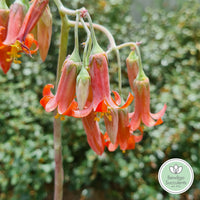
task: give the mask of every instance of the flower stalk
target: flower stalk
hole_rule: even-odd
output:
[[[60,118],[55,119],[55,117],[57,113],[55,110],[54,115],[54,147],[55,171],[54,190],[54,200],[62,200],[63,198],[63,184],[64,174],[62,160],[62,153],[61,126],[61,122]],[[59,54],[57,66],[56,86],[57,89],[58,83],[60,78],[62,65],[65,59],[67,52],[68,37],[70,28],[67,16],[61,11],[61,7],[63,6],[60,0],[54,0],[54,1],[58,8],[60,14],[61,20],[61,30],[60,41]]]

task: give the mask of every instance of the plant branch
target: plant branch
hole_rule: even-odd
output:
[[[140,42],[126,42],[128,43],[124,43],[122,44],[108,49],[106,53],[108,54],[112,51],[116,50],[116,49],[120,50],[121,49],[129,46],[131,48],[135,49],[136,47],[135,48],[136,44],[138,46],[142,43]]]
[[[90,50],[91,44],[91,35],[90,31],[84,21],[82,17],[81,19],[81,23],[83,26],[87,34],[87,39],[85,43],[85,46],[83,56],[83,67],[86,67],[88,63],[88,57],[89,59],[88,55],[89,57],[88,53],[90,54],[89,50],[90,52],[91,48]]]
[[[93,28],[100,31],[105,34],[108,39],[110,44],[109,47],[108,51],[110,51],[115,50],[117,59],[118,67],[118,75],[119,83],[118,81],[119,85],[118,86],[119,90],[119,94],[121,94],[121,87],[122,89],[121,82],[121,62],[120,58],[119,51],[116,47],[116,44],[114,39],[112,35],[109,30],[104,27],[104,26],[94,23],[93,24]],[[71,27],[74,27],[75,26],[75,22],[71,20],[69,20],[69,23]],[[83,28],[83,24],[79,23],[79,27]],[[89,27],[90,27],[89,23],[85,23],[86,26]]]
[[[61,128],[61,122],[60,118],[55,119],[57,118],[54,117],[54,150],[55,167],[55,171],[54,190],[54,200],[62,200],[63,198],[63,184],[64,174],[62,160],[62,147]],[[62,66],[64,61],[66,57],[67,52],[68,36],[70,27],[69,25],[67,16],[61,11],[62,6],[63,6],[60,0],[54,0],[54,1],[58,8],[60,14],[61,20],[61,32],[60,39],[59,54],[57,67],[56,86],[56,90],[58,85],[61,73]],[[58,113],[55,110],[54,115],[54,116]]]

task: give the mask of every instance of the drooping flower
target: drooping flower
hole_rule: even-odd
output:
[[[50,112],[57,108],[58,109],[58,113],[61,114],[65,113],[69,107],[75,97],[76,82],[77,72],[79,65],[79,63],[75,62],[68,57],[63,63],[62,72],[58,85],[57,91],[55,96],[51,93],[50,88],[53,88],[53,85],[49,84],[44,87],[43,93],[43,97],[40,101],[41,105],[44,107],[47,112]]]
[[[135,50],[133,50],[129,55],[126,60],[127,71],[129,82],[129,84],[133,92],[134,88],[133,83],[135,79],[137,76],[139,70],[138,61],[138,57],[135,52]]]
[[[91,79],[92,94],[93,98],[92,103],[92,107],[95,112],[106,112],[109,105],[111,107],[116,107],[116,105],[112,100],[110,93],[110,86],[109,79],[108,64],[107,57],[105,53],[105,52],[101,53],[95,54],[91,56],[90,57],[89,72]]]
[[[48,4],[44,11],[37,24],[37,39],[39,47],[40,56],[43,61],[45,61],[46,57],[47,56],[50,45],[52,32],[52,16]]]
[[[135,96],[134,107],[134,113],[130,114],[131,119],[130,126],[131,131],[134,131],[140,127],[141,122],[142,122],[147,126],[149,127],[161,124],[163,122],[161,118],[164,114],[167,106],[165,104],[164,106],[161,110],[161,111],[155,114],[152,114],[150,111],[150,86],[148,77],[146,77],[145,75],[141,77],[139,75],[134,82],[134,92]]]
[[[48,0],[35,0],[30,7],[27,13],[26,12],[28,5],[28,1],[17,0],[11,6],[9,16],[8,24],[4,27],[3,27],[6,31],[6,37],[4,34],[4,37],[0,36],[0,41],[1,39],[0,46],[0,52],[2,56],[0,58],[0,63],[2,68],[5,74],[8,71],[12,62],[16,63],[20,63],[22,62],[18,59],[22,56],[19,53],[23,52],[29,55],[30,55],[36,52],[38,48],[38,43],[30,33],[38,21],[44,10],[48,2]],[[32,46],[35,46],[35,50],[31,50]],[[0,26],[0,30],[2,30],[2,26],[1,28]]]
[[[34,0],[33,4],[30,7],[24,19],[22,26],[18,35],[17,39],[22,42],[23,41],[24,41],[28,33],[32,32],[31,31],[35,26],[42,15],[49,1],[50,0]]]
[[[117,118],[114,120],[115,124],[108,120],[105,120],[105,124],[107,132],[105,133],[104,138],[106,142],[105,141],[105,146],[107,146],[109,151],[115,151],[119,145],[120,147],[120,149],[124,151],[124,150],[133,149],[135,148],[135,143],[136,143],[142,140],[143,135],[143,131],[139,126],[140,131],[142,134],[138,136],[134,135],[133,134],[129,126],[129,117],[128,108],[126,107],[122,109],[114,109],[113,112],[112,117]],[[116,102],[118,105],[121,104],[121,99],[119,95],[115,91],[115,96]],[[104,119],[106,118],[105,116]]]
[[[74,117],[81,118],[86,116],[93,110],[94,112],[107,113],[110,107],[111,108],[119,108],[117,104],[113,101],[110,92],[110,86],[109,79],[108,64],[107,57],[104,51],[103,53],[98,53],[93,55],[90,57],[89,72],[91,80],[91,93],[92,99],[91,97],[91,102],[87,101],[87,106],[85,109],[81,110],[75,110],[72,116]],[[122,108],[131,103],[133,99],[131,94],[130,93],[125,104]]]
[[[26,3],[27,3],[26,1],[22,2],[23,1],[15,1],[10,7],[9,20],[8,22],[7,33],[6,37],[3,43],[6,45],[14,44],[17,39],[19,33],[21,28],[27,11],[27,7]]]

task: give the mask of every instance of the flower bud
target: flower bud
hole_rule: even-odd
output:
[[[77,75],[76,86],[76,92],[78,104],[79,109],[82,110],[84,107],[86,103],[89,93],[90,78],[89,74],[85,68],[82,68],[78,76]]]
[[[40,56],[43,61],[45,61],[49,48],[51,40],[52,30],[52,17],[50,9],[48,5],[47,6],[44,11],[40,19],[37,24],[37,36],[39,48]]]
[[[133,92],[134,89],[133,84],[134,81],[137,76],[139,69],[138,62],[137,64],[138,60],[138,57],[135,52],[136,51],[131,51],[131,52],[127,58],[126,61],[127,70],[129,82],[130,86]]]

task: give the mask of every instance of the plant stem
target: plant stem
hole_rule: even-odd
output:
[[[108,54],[113,51],[117,49],[119,50],[126,47],[131,46],[129,47],[134,47],[134,50],[136,45],[140,45],[142,43],[140,42],[126,42],[128,43],[124,43],[120,45],[118,45],[114,47],[108,49],[106,53]]]
[[[121,94],[121,87],[122,89],[121,82],[121,62],[120,58],[119,51],[116,47],[116,44],[114,39],[111,33],[103,26],[98,24],[92,23],[93,27],[94,28],[104,33],[108,39],[110,44],[109,50],[106,52],[110,52],[114,50],[115,50],[117,59],[118,67],[118,82],[119,94]],[[75,24],[75,22],[70,20],[69,19],[69,24],[73,27]],[[85,23],[86,26],[87,24],[87,27],[90,27],[90,24],[89,23]],[[79,27],[83,27],[83,24],[79,23]],[[67,12],[67,10],[62,10],[65,12]]]
[[[68,35],[69,33],[70,27],[69,25],[67,16],[63,15],[65,14],[60,13],[61,17],[62,24],[61,25],[61,33],[60,40],[59,55],[57,67],[57,72],[56,83],[56,87],[58,84],[61,73],[62,66],[67,54]]]
[[[83,67],[86,67],[88,64],[89,55],[87,54],[90,54],[91,48],[90,50],[91,46],[91,34],[88,28],[83,19],[84,18],[81,18],[81,22],[87,34],[87,39],[85,43],[85,46],[83,56]]]
[[[5,0],[1,0],[0,3],[0,9],[8,9],[8,7]]]
[[[62,147],[61,128],[61,122],[60,118],[57,119],[54,117],[54,149],[55,169],[54,190],[54,200],[62,200],[63,198],[63,186],[64,174],[62,160]],[[61,32],[60,39],[59,54],[57,68],[56,84],[56,88],[57,88],[59,81],[61,73],[62,66],[64,61],[66,57],[67,52],[68,36],[70,27],[69,25],[67,16],[61,11],[62,4],[60,0],[54,0],[54,1],[58,8],[60,15],[62,24],[61,25]],[[55,110],[54,115],[55,116],[57,113]]]
[[[143,70],[142,61],[140,51],[138,45],[135,44],[134,47],[135,45],[136,52],[139,58],[138,61],[139,71],[137,76],[136,79],[141,81],[147,78],[146,77],[146,76]]]
[[[75,45],[74,49],[71,55],[70,59],[74,60],[76,62],[81,62],[81,60],[79,54],[79,42],[78,33],[78,29],[79,17],[80,19],[79,14],[79,12],[77,12],[76,17],[76,24],[74,30]]]

